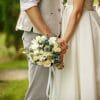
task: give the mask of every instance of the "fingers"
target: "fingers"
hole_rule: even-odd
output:
[[[62,53],[64,53],[65,54],[68,48],[68,45],[67,44],[63,44],[61,45]]]
[[[63,50],[61,53],[65,54],[67,51],[68,50]]]
[[[58,43],[60,44],[61,49],[61,53],[65,54],[68,48],[68,44],[66,42],[63,38],[59,38],[61,39],[58,39]]]

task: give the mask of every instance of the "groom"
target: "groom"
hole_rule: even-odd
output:
[[[24,46],[27,50],[29,47],[31,39],[35,37],[37,34],[41,34],[50,36],[54,35],[59,36],[61,32],[61,17],[63,5],[63,0],[62,1],[60,0],[20,0],[20,4],[21,12],[16,26],[16,30],[23,30],[24,32],[22,37]],[[25,99],[28,100],[46,100],[46,89],[48,80],[48,76],[49,70],[45,68],[34,65],[32,63],[28,57],[29,72],[28,70],[29,80],[29,86]]]

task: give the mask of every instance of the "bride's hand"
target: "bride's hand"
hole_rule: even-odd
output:
[[[63,38],[59,38],[58,41],[59,45],[60,44],[62,51],[63,54],[65,54],[68,48],[68,45],[65,39]]]

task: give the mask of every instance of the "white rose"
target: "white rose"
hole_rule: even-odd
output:
[[[41,66],[43,64],[41,63],[43,62],[40,61],[36,62],[36,63]]]
[[[39,38],[41,39],[37,41],[40,43],[42,43],[43,42],[41,38]]]
[[[54,44],[54,48],[55,46],[56,48],[60,46],[59,45],[56,41]]]
[[[55,52],[59,52],[57,53],[61,52],[61,48],[57,47],[59,48],[54,47],[53,50]]]
[[[34,38],[31,42],[32,44],[37,43],[37,42]]]
[[[42,56],[47,58],[47,52],[44,52],[43,54],[44,55]]]
[[[33,60],[36,61],[38,60],[38,56],[33,56]]]
[[[54,63],[54,59],[52,59],[51,62]]]
[[[57,52],[61,52],[61,48],[57,48],[56,51]]]
[[[46,36],[41,36],[41,41],[44,41],[48,38]]]
[[[39,54],[39,50],[34,50],[34,55],[38,55]]]
[[[43,62],[45,59],[47,59],[47,55],[46,57],[43,53],[42,58]]]
[[[46,55],[48,56],[52,56],[51,52],[47,52]]]
[[[43,48],[43,44],[42,44],[38,46],[41,48]],[[38,42],[41,43],[43,42]]]
[[[43,61],[43,57],[44,56],[40,55],[37,57],[40,59],[38,60],[42,62]]]
[[[49,60],[47,60],[43,62],[43,66],[46,67],[50,67],[51,65],[51,61]]]
[[[37,36],[36,39],[37,43],[41,38],[40,36]]]
[[[44,51],[42,50],[40,50],[40,55],[43,55]]]
[[[30,49],[34,49],[32,50],[38,49],[39,45],[38,43],[34,42],[34,43],[30,45]]]
[[[49,44],[51,45],[56,43],[57,38],[55,37],[50,37],[49,40]]]

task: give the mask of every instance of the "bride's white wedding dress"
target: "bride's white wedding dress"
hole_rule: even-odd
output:
[[[100,100],[100,98],[97,99],[99,89],[98,91],[99,86],[97,80],[100,79],[98,75],[97,75],[100,71],[100,18],[97,14],[96,11],[93,10],[93,0],[85,0],[84,11],[76,30],[72,39],[71,38],[69,49],[65,55],[64,60],[64,68],[65,69],[61,70],[56,69],[56,73],[55,77],[53,91],[50,100]],[[68,23],[71,12],[72,12],[73,6],[72,0],[67,0],[68,3],[64,11],[62,25],[62,33],[64,33]],[[62,35],[63,37],[63,34]]]

